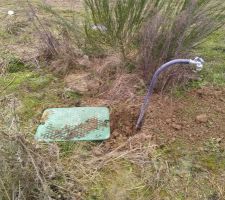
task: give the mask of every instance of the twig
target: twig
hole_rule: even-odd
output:
[[[136,135],[130,138],[119,146],[112,151],[99,158],[95,158],[88,162],[89,165],[92,165],[93,163],[100,162],[104,164],[104,163],[108,163],[112,157],[114,157],[113,160],[123,156],[123,154],[121,154],[116,158],[113,156],[124,147],[134,140],[136,137]],[[127,153],[127,152],[126,151],[124,155],[128,154]],[[133,151],[133,150],[129,151],[128,153]],[[135,148],[134,150],[136,150]]]
[[[36,172],[36,174],[41,183],[42,187],[43,187],[43,191],[45,192],[48,197],[49,200],[52,199],[48,194],[48,191],[46,187],[45,178],[42,179],[42,178],[37,165],[36,164],[34,159],[30,152],[30,151],[26,146],[21,139],[19,141],[20,143],[23,147],[27,153],[30,158],[34,168]]]
[[[9,200],[10,200],[10,197],[8,193],[2,180],[1,178],[0,181],[2,185],[6,195],[8,199]]]
[[[4,89],[0,91],[0,93],[4,92],[14,81],[16,77],[15,75],[8,85],[4,88],[2,88]]]
[[[47,30],[40,19],[37,15],[32,5],[29,0],[26,1],[33,15],[36,19],[40,26],[44,32],[44,33],[47,38],[47,39],[43,37],[43,36],[38,26],[34,21],[33,24],[34,25],[36,29],[39,33],[42,38],[46,43],[46,44],[50,46],[51,53],[54,54],[54,53],[58,54],[57,50],[54,44],[51,39],[51,34],[50,36]]]

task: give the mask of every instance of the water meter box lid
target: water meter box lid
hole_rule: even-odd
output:
[[[51,142],[60,141],[85,141],[104,140],[109,138],[110,136],[109,111],[109,109],[105,107],[75,107],[73,108],[53,108],[45,110],[43,114],[41,119],[41,123],[37,129],[35,136],[35,139],[39,141]]]

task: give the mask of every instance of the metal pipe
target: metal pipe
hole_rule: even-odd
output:
[[[153,92],[153,90],[157,81],[158,77],[162,72],[166,70],[172,66],[176,64],[192,64],[196,65],[196,71],[201,71],[203,67],[204,60],[201,58],[197,57],[193,60],[189,59],[176,59],[171,61],[167,63],[166,63],[159,68],[158,68],[154,74],[149,86],[147,93],[144,99],[144,102],[141,108],[139,117],[136,124],[136,129],[140,129],[142,125],[142,122],[144,118],[145,112],[148,107],[150,102],[150,98]]]

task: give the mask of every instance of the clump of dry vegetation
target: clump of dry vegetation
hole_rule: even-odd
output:
[[[70,71],[77,69],[79,65],[78,61],[79,55],[70,43],[70,38],[65,34],[64,33],[60,39],[59,39],[54,36],[51,32],[41,32],[40,34],[42,42],[43,41],[45,41],[41,46],[39,49],[39,54],[38,59],[40,62],[44,62],[49,65],[50,65],[50,70],[56,75],[64,76],[65,75]]]
[[[36,59],[38,62],[49,66],[51,72],[57,75],[64,76],[70,71],[79,68],[79,64],[77,61],[79,57],[82,57],[80,48],[79,43],[82,37],[76,37],[79,35],[74,36],[74,31],[68,31],[69,27],[75,29],[75,25],[68,26],[69,23],[49,6],[44,4],[32,4],[31,2],[27,2],[26,11],[32,16],[32,20],[31,20],[33,28],[35,31],[35,38],[39,44],[38,45],[38,55]],[[46,17],[42,18],[46,13]],[[55,15],[53,17],[48,15]]]
[[[36,144],[27,138],[29,135],[20,132],[20,121],[16,113],[16,108],[20,103],[16,97],[10,95],[10,96],[1,99],[0,103],[1,107],[1,113],[0,120],[1,118],[0,143],[0,162],[1,160],[0,169],[1,177],[0,184],[1,198],[6,199],[49,199],[58,193],[52,190],[50,186],[54,186],[54,182],[58,177],[62,175],[58,163],[58,158],[57,151],[53,152],[49,151],[51,147],[44,146]]]

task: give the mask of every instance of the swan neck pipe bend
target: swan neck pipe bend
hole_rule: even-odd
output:
[[[203,67],[204,60],[201,58],[196,57],[194,60],[190,59],[176,59],[166,63],[156,70],[156,71],[153,76],[151,81],[146,95],[144,98],[144,102],[141,108],[140,112],[136,125],[136,129],[140,129],[142,125],[142,122],[144,118],[145,112],[147,109],[149,105],[151,94],[152,96],[153,91],[159,75],[164,71],[171,67],[172,66],[176,64],[192,64],[196,65],[196,71],[201,71]]]

